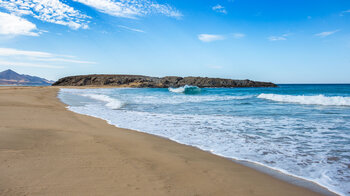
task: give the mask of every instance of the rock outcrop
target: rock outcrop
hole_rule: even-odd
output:
[[[206,87],[274,87],[278,86],[270,82],[259,82],[248,80],[242,80],[222,79],[218,78],[196,77],[184,77],[169,76],[160,78],[156,77],[143,76],[137,75],[82,75],[80,76],[71,76],[59,79],[58,81],[53,84],[53,86],[106,86],[127,87],[150,88],[159,88],[178,87],[182,86],[187,85],[197,86],[201,88]]]

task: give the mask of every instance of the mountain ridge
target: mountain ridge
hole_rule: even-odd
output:
[[[19,74],[16,72],[10,69],[7,69],[7,70],[0,72],[0,85],[50,85],[54,82],[41,77],[27,75],[23,74]]]

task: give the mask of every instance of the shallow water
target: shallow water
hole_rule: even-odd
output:
[[[69,105],[69,109],[75,112],[102,118],[119,127],[137,130],[169,138],[183,144],[192,145],[219,155],[240,160],[256,162],[289,174],[313,181],[333,191],[343,195],[350,195],[350,85],[281,85],[277,88],[210,88],[198,89],[190,87],[197,92],[193,93],[190,89],[134,89],[130,88],[122,89],[62,89],[59,94],[59,98],[65,103]]]

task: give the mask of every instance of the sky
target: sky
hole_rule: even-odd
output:
[[[155,76],[191,76],[214,77],[237,79],[247,79],[280,83],[350,83],[350,0],[171,0],[21,0],[0,0],[0,71],[10,69],[22,74],[34,75],[53,80],[72,75],[95,74],[131,74]]]

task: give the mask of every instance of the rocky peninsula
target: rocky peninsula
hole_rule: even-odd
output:
[[[73,76],[65,77],[60,79],[52,85],[55,86],[106,86],[125,87],[148,88],[161,88],[178,87],[182,86],[187,85],[197,86],[201,88],[206,87],[232,87],[230,88],[239,87],[277,87],[277,85],[273,83],[269,82],[261,82],[249,80],[237,80],[216,78],[200,77],[179,77],[175,76],[157,77],[153,77],[138,75],[80,75],[78,76]]]

